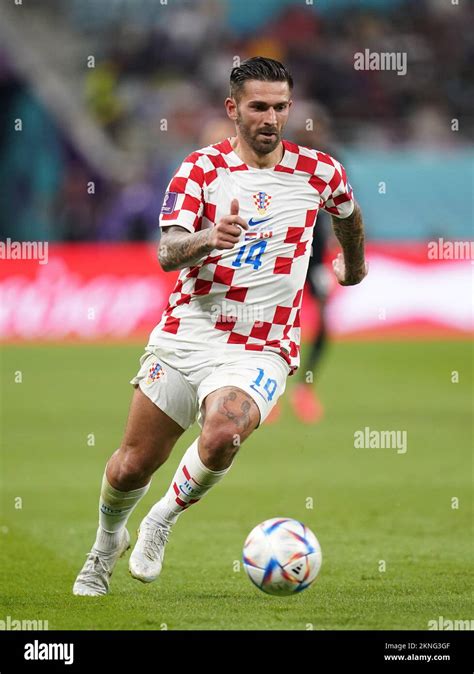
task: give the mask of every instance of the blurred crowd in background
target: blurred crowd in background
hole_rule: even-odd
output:
[[[64,240],[140,240],[158,237],[158,215],[166,185],[177,166],[190,151],[233,135],[233,126],[226,120],[223,104],[234,59],[263,54],[283,61],[294,74],[294,104],[285,137],[307,146],[332,149],[341,162],[348,151],[390,152],[402,149],[448,153],[460,151],[471,143],[473,120],[469,105],[473,98],[474,43],[469,2],[454,6],[447,0],[333,2],[332,9],[327,3],[281,0],[255,2],[226,0],[106,0],[43,0],[39,8],[12,7],[2,16],[4,29],[0,49],[0,86],[2,102],[0,110],[0,217],[2,238]],[[407,52],[408,69],[405,77],[389,71],[355,70],[354,54],[368,49],[373,52]],[[452,119],[463,120],[458,132],[452,133]],[[22,120],[21,132],[13,128],[13,120]]]

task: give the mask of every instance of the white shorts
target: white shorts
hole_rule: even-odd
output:
[[[139,386],[143,393],[163,411],[184,429],[188,428],[197,420],[202,427],[201,405],[206,396],[217,389],[228,386],[234,386],[242,389],[249,394],[258,406],[260,413],[260,424],[265,420],[278,399],[285,390],[289,367],[282,357],[275,353],[267,352],[253,352],[233,353],[218,357],[213,351],[202,350],[190,351],[176,349],[172,351],[163,347],[148,345],[140,360],[140,368],[137,374],[130,382],[134,387]]]

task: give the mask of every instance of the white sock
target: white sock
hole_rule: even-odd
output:
[[[216,484],[224,477],[231,467],[221,471],[212,471],[203,464],[198,452],[198,437],[187,450],[182,459],[165,496],[153,506],[147,516],[158,523],[170,526],[175,523],[180,514],[191,505],[198,501]]]
[[[147,492],[150,486],[151,481],[144,487],[126,492],[120,491],[114,488],[110,485],[104,472],[102,483],[99,505],[99,526],[94,547],[102,552],[106,552],[116,548],[120,540],[122,532],[132,512],[140,500]]]

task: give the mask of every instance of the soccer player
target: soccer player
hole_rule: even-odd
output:
[[[202,431],[186,451],[166,492],[140,523],[138,539],[129,561],[130,575],[143,582],[153,582],[161,572],[164,550],[171,528],[183,512],[198,501],[228,473],[241,443],[261,424],[284,391],[286,379],[299,365],[300,307],[315,219],[320,208],[331,214],[334,230],[343,250],[332,263],[339,284],[356,285],[366,276],[363,221],[343,168],[334,158],[317,150],[305,148],[281,139],[291,106],[292,76],[280,62],[257,56],[232,69],[230,80],[230,95],[225,102],[227,115],[235,124],[237,135],[192,153],[183,162],[169,184],[161,212],[160,264],[165,271],[182,270],[158,325],[152,330],[138,373],[131,381],[135,389],[122,443],[107,463],[101,487],[97,537],[73,588],[74,595],[106,595],[116,561],[131,545],[126,523],[141,498],[147,493],[153,474],[166,461],[180,435],[197,419]]]

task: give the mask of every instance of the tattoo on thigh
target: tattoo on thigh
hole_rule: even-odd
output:
[[[239,430],[246,430],[250,423],[250,418],[251,398],[245,392],[241,392],[242,394],[247,396],[249,399],[242,400],[240,404],[240,409],[236,409],[238,405],[235,402],[237,398],[237,391],[232,390],[218,399],[218,411],[229,419],[233,421]]]

